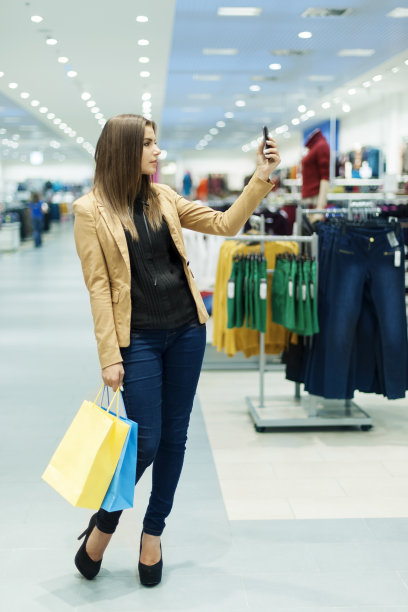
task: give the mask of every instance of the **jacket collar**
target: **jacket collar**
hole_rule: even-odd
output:
[[[122,255],[126,264],[129,274],[131,273],[130,262],[129,254],[127,245],[126,238],[122,225],[118,217],[109,215],[102,201],[95,198],[96,203],[99,211],[105,222],[108,228],[113,236]]]

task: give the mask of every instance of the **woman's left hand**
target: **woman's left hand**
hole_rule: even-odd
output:
[[[267,181],[271,173],[274,171],[281,161],[276,143],[274,139],[270,137],[266,142],[266,148],[264,152],[264,148],[265,144],[263,139],[258,148],[257,155],[257,167],[255,173],[260,179]]]

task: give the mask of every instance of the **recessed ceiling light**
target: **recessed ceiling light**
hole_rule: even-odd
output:
[[[140,39],[137,44],[140,46],[147,46],[151,43],[148,42],[150,41],[145,39]]]
[[[149,17],[140,15],[136,17],[136,21],[140,23],[143,23],[148,22],[148,18]]]
[[[238,49],[234,48],[204,48],[203,51],[202,51],[204,55],[223,55],[230,56],[235,55],[238,53]]]
[[[314,82],[330,82],[334,80],[334,76],[332,75],[311,75],[307,77],[309,81]]]
[[[55,118],[53,122],[55,125],[59,125],[61,123],[61,119],[59,118]]]
[[[98,120],[102,119],[103,115],[102,113],[97,113],[95,116],[96,119]]]
[[[273,63],[269,65],[269,69],[274,70],[280,70],[282,68],[281,64],[277,63]]]
[[[356,89],[354,88],[352,88],[348,90],[348,94],[351,95],[355,95],[356,93]]]
[[[399,72],[400,68],[398,67],[393,67],[391,71],[394,73],[395,73]]]
[[[96,107],[91,108],[91,113],[98,113],[100,109],[99,108],[95,106]]]
[[[216,128],[212,128],[209,130],[210,134],[215,135],[219,133],[219,132]]]
[[[276,133],[279,134],[283,134],[283,133],[288,131],[289,129],[288,125],[285,124],[285,125],[280,126],[276,128]]]
[[[380,74],[376,75],[371,79],[375,82],[378,82],[382,80],[383,76]]]
[[[194,80],[203,81],[217,81],[221,80],[221,75],[201,74],[193,74],[193,78]]]
[[[213,138],[213,136],[209,134],[207,134],[204,136],[204,140],[207,140],[205,141],[210,142]]]
[[[314,116],[315,116],[315,112],[314,110],[310,110],[305,114],[307,114],[309,118],[310,118]]]
[[[44,107],[40,107],[39,110],[40,113],[44,114],[48,112],[48,108],[43,106]]]
[[[340,103],[341,100],[340,97],[335,97],[333,100],[333,102],[337,104]]]
[[[344,49],[339,51],[337,55],[341,57],[368,57],[372,56],[375,52],[375,50],[373,49],[362,49],[358,48],[356,49]]]
[[[385,16],[396,18],[408,18],[408,8],[406,7],[397,7]]]
[[[77,137],[76,141],[78,144],[82,144],[84,142],[84,138],[82,137]]]
[[[219,7],[217,11],[217,15],[222,16],[258,16],[262,13],[262,8],[254,7],[234,7],[231,6],[227,7]]]
[[[316,8],[309,8],[303,13],[302,13],[301,17],[306,18],[313,18],[320,17],[318,18],[333,17],[342,17],[350,14],[354,11],[352,8],[340,9],[336,9],[326,8],[320,7]]]
[[[307,110],[305,105],[300,105],[299,107],[298,105],[298,111],[301,113],[307,112],[305,111]]]
[[[47,118],[51,120],[55,118],[55,114],[51,112],[47,114]]]
[[[69,78],[73,78],[77,76],[78,74],[77,72],[73,70],[69,70],[68,72],[67,70],[67,75]]]
[[[105,119],[101,119],[98,121],[99,125],[104,126],[106,122]]]
[[[52,46],[57,44],[58,43],[57,39],[51,37],[46,39],[46,43],[47,45],[51,45]]]
[[[151,93],[150,93],[147,92],[142,95],[142,100],[150,100],[151,98]]]
[[[148,71],[142,71],[141,70],[140,75],[142,78],[146,78],[150,76],[150,72]]]
[[[147,57],[140,57],[138,61],[141,63],[149,63],[150,61],[151,60]]]
[[[250,91],[254,91],[255,92],[260,91],[260,89],[261,89],[259,85],[252,85],[249,87]]]
[[[96,101],[90,100],[85,104],[90,108],[96,105],[96,103],[94,102]]]
[[[31,21],[35,23],[40,23],[44,20],[43,19],[41,16],[35,15],[36,16],[31,16]]]
[[[301,121],[304,122],[308,120],[309,119],[309,115],[308,117],[307,113],[305,113],[301,115]]]
[[[312,33],[307,31],[303,31],[305,32],[300,32],[298,35],[299,38],[304,39],[308,39],[312,37]]]
[[[4,75],[4,72],[1,72],[0,70],[0,77],[1,79]]]
[[[363,87],[367,88],[371,87],[371,83],[370,81],[366,81],[362,83]]]
[[[65,123],[61,123],[59,126],[60,129],[65,130],[65,129],[67,126],[67,124]]]
[[[32,106],[35,107],[39,106],[40,102],[37,100],[32,100],[31,103]]]
[[[351,108],[348,104],[345,104],[342,106],[342,110],[347,113],[348,112],[350,112]]]
[[[321,105],[323,109],[329,109],[331,106],[330,102],[323,102],[325,103],[321,103],[323,104]]]
[[[85,101],[89,100],[91,98],[91,94],[87,92],[85,92],[81,94],[81,99]]]
[[[217,127],[221,128],[225,127],[226,123],[223,121],[218,121],[216,124]]]
[[[234,118],[234,113],[230,112],[226,112],[224,115],[224,117],[230,119]]]
[[[18,86],[18,84],[14,82],[12,82],[8,84],[9,88],[12,89],[16,89]]]
[[[22,92],[20,95],[20,96],[22,99],[26,99],[30,97],[30,94],[27,92]]]
[[[403,62],[407,65],[408,65],[408,59]]]
[[[237,100],[235,103],[236,106],[239,107],[244,107],[246,106],[246,102],[243,100]]]
[[[293,118],[295,119],[292,119],[291,123],[294,125],[299,125],[300,121],[298,118]]]

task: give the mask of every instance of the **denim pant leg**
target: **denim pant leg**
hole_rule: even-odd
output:
[[[206,330],[205,325],[193,325],[168,335],[163,357],[162,423],[160,444],[153,463],[152,490],[148,507],[144,519],[143,526],[144,532],[153,535],[161,535],[165,526],[165,521],[172,508],[175,493],[183,465],[190,416],[201,369],[204,354],[206,338]]]
[[[144,330],[131,335],[131,342],[129,346],[121,349],[125,374],[123,382],[123,397],[128,418],[138,423],[138,443],[136,477],[137,483],[147,467],[153,462],[160,441],[161,431],[162,381],[163,368],[162,363],[162,355],[167,332],[160,330]],[[100,508],[97,518],[97,527],[105,533],[114,533],[120,518],[122,511],[109,512]]]

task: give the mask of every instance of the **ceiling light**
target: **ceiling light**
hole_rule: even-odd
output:
[[[371,79],[375,82],[378,82],[382,80],[383,76],[380,74],[376,75]]]
[[[261,89],[259,85],[251,85],[249,88],[250,91],[254,91],[255,92],[260,91],[260,89]]]
[[[330,82],[334,80],[334,76],[332,75],[311,75],[307,77],[309,81],[314,82]]]
[[[90,100],[88,101],[87,101],[86,105],[90,108],[94,106],[95,106],[96,103],[94,102],[96,101]]]
[[[81,94],[81,99],[85,101],[89,100],[91,98],[91,94],[87,92],[85,92]]]
[[[40,102],[37,100],[32,100],[31,103],[32,106],[35,107],[39,106]]]
[[[228,7],[220,7],[217,11],[217,15],[222,16],[246,16],[250,17],[254,16],[258,16],[262,13],[262,8],[252,7],[234,7],[230,6]]]
[[[400,18],[408,18],[408,8],[404,7],[398,7],[394,9],[391,12],[386,15],[387,17]]]
[[[67,75],[69,78],[73,78],[77,76],[78,74],[77,72],[73,70],[69,70],[68,72],[67,70]]]
[[[207,140],[205,141],[210,142],[213,138],[213,136],[209,134],[207,134],[204,136],[204,140]]]
[[[243,152],[247,152],[250,151],[250,146],[246,145],[243,145],[241,148]]]
[[[50,37],[51,38],[47,38],[46,43],[47,44],[52,46],[57,44],[58,43],[57,39]]]
[[[30,94],[27,92],[22,92],[20,95],[20,96],[22,99],[26,99],[30,97]]]
[[[149,63],[150,61],[151,60],[147,57],[140,57],[138,61],[141,63]]]
[[[340,51],[339,51],[337,55],[341,57],[368,57],[372,56],[375,52],[375,50],[373,49],[362,49],[356,48],[358,49],[344,49]]]
[[[230,56],[235,55],[238,53],[238,49],[234,48],[204,48],[202,52],[203,52],[204,55],[222,55]]]
[[[236,106],[239,107],[244,107],[246,106],[246,102],[243,100],[237,100],[235,103]]]
[[[298,118],[293,118],[295,119],[292,119],[291,123],[294,125],[299,125],[300,121]]]
[[[280,70],[282,68],[281,64],[277,63],[273,63],[269,65],[269,69],[274,70]]]
[[[44,114],[48,112],[48,108],[43,106],[44,107],[40,107],[39,110],[40,113]]]
[[[371,83],[370,81],[366,81],[362,83],[363,87],[367,88],[371,87]]]
[[[18,84],[14,82],[12,82],[8,84],[9,88],[12,89],[16,89],[18,86]]]
[[[98,120],[103,118],[103,114],[101,113],[97,113],[95,116],[96,119]]]
[[[58,58],[58,62],[62,64],[64,64],[68,63],[69,59],[67,58],[69,57],[61,56],[59,57]]]
[[[298,111],[301,113],[305,113],[307,109],[306,110],[306,106],[302,105],[301,105],[298,107]]]
[[[141,16],[137,16],[136,19],[137,22],[142,23],[148,22],[148,17],[146,16],[139,15]]]
[[[66,123],[62,123],[59,125],[59,129],[64,130],[66,130],[64,129],[68,126],[67,125]]]
[[[347,113],[350,112],[351,108],[348,104],[343,104],[342,109],[343,111]]]
[[[33,165],[41,165],[43,162],[43,153],[39,151],[34,151],[30,152],[30,163]]]
[[[217,127],[221,128],[225,127],[226,123],[223,121],[218,121],[216,124]]]
[[[84,138],[82,137],[77,137],[76,141],[78,144],[82,144],[84,142]]]
[[[334,103],[338,104],[339,103],[340,103],[341,100],[340,97],[336,97],[333,99]]]
[[[336,9],[317,7],[319,8],[309,8],[302,13],[301,17],[306,18],[314,18],[318,17],[322,18],[327,17],[340,17],[351,14],[354,10],[350,8],[342,9]]]
[[[391,71],[394,73],[395,73],[399,72],[400,68],[398,67],[393,67]]]
[[[195,149],[199,151],[203,150],[203,147],[202,146],[198,144],[199,145],[196,145]]]
[[[355,95],[356,93],[356,89],[354,88],[352,88],[348,90],[348,94],[351,95]]]
[[[150,44],[149,41],[149,40],[144,39],[140,39],[137,44],[140,46],[146,46]]]
[[[56,149],[61,147],[61,143],[55,140],[51,140],[53,141],[49,141],[51,142],[49,143],[51,147]]]
[[[150,100],[151,98],[151,93],[150,93],[147,92],[142,95],[142,100]]]
[[[148,71],[141,71],[140,74],[141,77],[144,78],[148,78],[150,76],[150,72]]]
[[[283,133],[288,131],[289,129],[288,125],[285,124],[285,125],[280,126],[275,129],[277,130],[275,130],[277,134],[283,134]]]
[[[208,144],[207,140],[201,139],[199,142],[200,145],[204,147],[208,145]]]
[[[331,106],[330,102],[323,102],[325,103],[321,103],[323,104],[321,105],[323,109],[329,109]]]
[[[205,81],[217,81],[221,80],[221,75],[201,74],[193,74],[193,78],[194,80]]]
[[[98,113],[100,109],[99,108],[95,106],[96,107],[91,108],[91,113]]]
[[[59,125],[61,123],[61,119],[59,118],[55,118],[57,119],[54,119],[53,123],[56,125]]]
[[[310,110],[305,114],[307,114],[309,118],[310,118],[314,116],[315,116],[315,112],[314,110]]]
[[[408,59],[403,62],[407,65],[408,65]]]
[[[67,126],[68,127],[64,128],[64,132],[67,133],[67,134],[71,132],[71,128]]]
[[[234,113],[230,112],[226,112],[224,115],[224,117],[230,119],[234,118]]]
[[[215,135],[219,133],[219,131],[215,128],[211,128],[209,131],[210,134]]]
[[[35,15],[36,16],[31,16],[31,21],[35,23],[40,23],[44,20],[43,19],[41,16]]]
[[[4,72],[0,71],[0,77],[1,79],[4,75]]]
[[[298,37],[304,39],[308,39],[312,37],[312,33],[307,31],[303,31],[305,32],[300,32],[298,35]]]
[[[51,112],[47,114],[47,118],[51,120],[55,118],[55,114]]]

